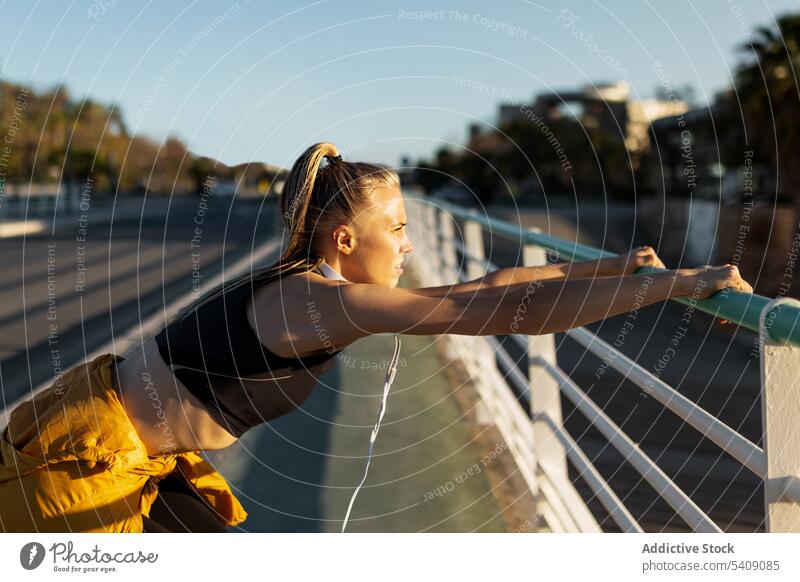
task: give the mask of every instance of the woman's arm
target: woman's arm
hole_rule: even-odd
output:
[[[299,355],[343,347],[365,336],[381,333],[399,333],[417,335],[455,334],[476,336],[514,334],[540,335],[564,331],[678,296],[705,299],[725,287],[752,294],[752,287],[742,279],[736,266],[728,264],[719,267],[705,266],[694,269],[665,270],[646,274],[624,276],[527,282],[506,287],[489,287],[472,291],[460,291],[441,298],[430,297],[416,290],[362,283],[334,284],[328,281],[310,281],[302,277],[294,277],[285,290],[286,302],[280,307],[282,318],[269,314],[272,327],[270,335],[280,343],[288,342]]]
[[[457,284],[414,289],[426,297],[445,297],[455,292],[472,292],[483,289],[495,287],[506,287],[510,285],[538,281],[558,280],[621,275],[620,270],[612,259],[590,260],[570,263],[566,262],[560,263],[534,266],[502,268],[475,279]]]
[[[454,285],[420,288],[415,290],[429,297],[444,297],[454,292],[473,291],[490,287],[506,287],[510,285],[530,282],[620,276],[634,273],[639,267],[648,266],[659,268],[666,268],[651,247],[645,246],[632,249],[629,253],[601,259],[521,267],[514,267],[499,269],[473,280]]]
[[[506,287],[491,287],[470,292],[458,292],[432,303],[428,297],[405,296],[400,299],[397,310],[387,314],[388,307],[397,300],[390,297],[394,290],[386,292],[371,292],[351,286],[342,292],[351,296],[344,301],[353,305],[354,324],[372,333],[392,332],[419,335],[447,333],[463,335],[497,335],[515,333],[538,335],[563,331],[600,320],[673,297],[686,294],[682,278],[676,270],[643,275],[527,282]]]
[[[485,276],[485,285],[489,287],[502,287],[525,282],[588,278],[595,277],[618,276],[623,274],[622,269],[618,262],[618,257],[572,262],[565,262],[536,266],[503,268],[493,272]]]
[[[457,334],[461,335],[546,334],[562,331],[593,322],[676,296],[687,294],[686,271],[672,270],[642,275],[530,282],[504,287],[489,287],[472,291],[459,291],[442,298],[429,297],[415,289],[392,288],[369,284],[314,285],[309,289],[306,285],[286,295],[299,300],[307,296],[306,307],[294,305],[283,312],[287,332],[279,341],[290,342],[297,353],[311,353],[334,346],[343,346],[368,335],[380,333],[399,333],[417,335]]]

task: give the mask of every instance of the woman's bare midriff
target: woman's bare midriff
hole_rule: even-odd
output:
[[[238,440],[209,414],[203,405],[177,378],[161,357],[155,338],[151,337],[142,344],[138,344],[122,355],[125,359],[117,364],[114,373],[116,385],[119,389],[126,412],[150,456],[201,450],[215,450],[226,448]],[[277,290],[274,285],[265,285],[255,290],[255,296],[250,298],[247,311],[255,305],[256,312],[267,314],[262,320],[271,321],[268,305],[275,305],[274,294]],[[271,351],[282,357],[292,357],[298,354],[282,353],[275,345],[275,338],[268,338],[267,334],[274,333],[274,328],[270,330],[258,329],[259,336]],[[250,327],[254,328],[254,322],[249,320]],[[336,347],[342,349],[344,345]]]
[[[238,440],[211,417],[201,403],[174,375],[161,356],[154,338],[150,338],[122,355],[125,359],[116,365],[116,379],[126,412],[150,455],[175,454],[188,451],[222,449]]]

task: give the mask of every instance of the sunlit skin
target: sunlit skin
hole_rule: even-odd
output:
[[[324,239],[320,250],[327,264],[349,281],[356,283],[369,283],[390,287],[396,287],[402,274],[402,266],[406,254],[414,249],[406,230],[406,216],[402,193],[399,188],[382,187],[372,191],[369,203],[365,204],[350,224],[338,226]]]

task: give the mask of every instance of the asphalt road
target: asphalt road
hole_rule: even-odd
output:
[[[220,272],[223,260],[231,262],[250,250],[254,241],[273,236],[274,209],[251,201],[236,202],[223,198],[202,201],[196,197],[152,198],[127,199],[119,204],[110,220],[111,201],[99,201],[85,214],[58,218],[53,229],[36,235],[0,240],[0,382],[4,404],[15,401],[41,383],[83,361],[94,350],[133,327],[181,295],[192,291],[193,284]]]

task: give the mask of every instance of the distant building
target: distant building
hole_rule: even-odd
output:
[[[498,115],[500,125],[539,118],[546,123],[549,120],[573,119],[587,128],[599,129],[614,140],[622,141],[635,160],[646,152],[649,146],[649,128],[651,123],[658,119],[686,112],[689,106],[683,101],[647,100],[630,100],[630,87],[626,81],[615,83],[590,84],[577,91],[543,93],[536,96],[533,104],[529,106],[501,105]],[[476,137],[471,130],[471,138]]]

